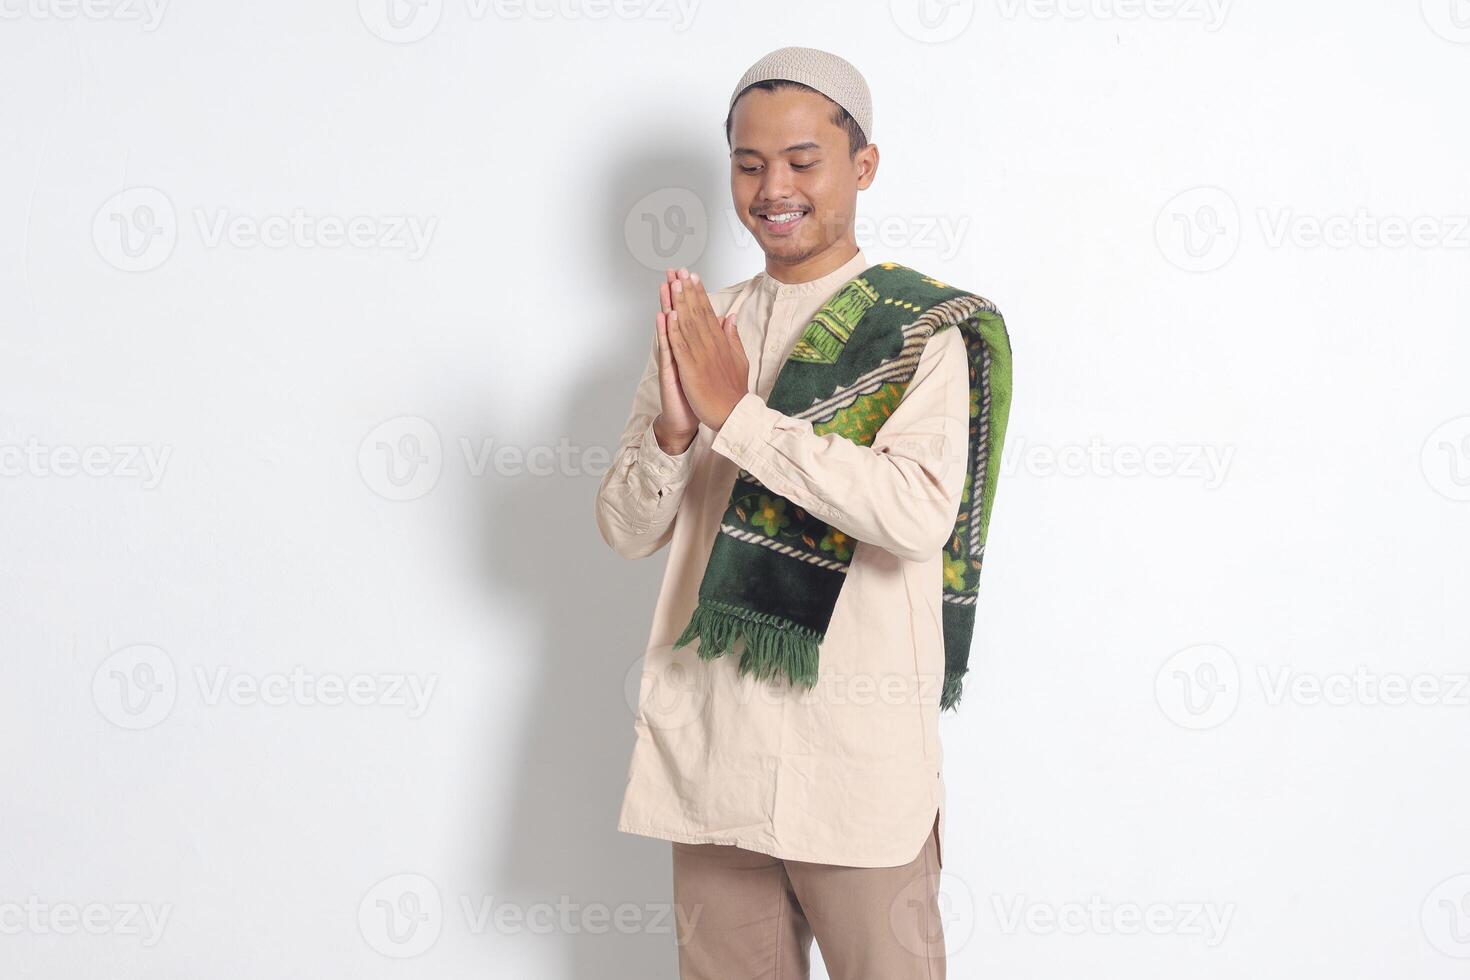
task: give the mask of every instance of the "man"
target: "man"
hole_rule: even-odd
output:
[[[900,401],[884,405],[882,426],[858,440],[770,406],[789,375],[833,369],[878,327],[844,316],[853,301],[893,314],[894,304],[860,277],[871,266],[855,242],[856,196],[873,182],[879,162],[867,84],[851,63],[812,48],[781,48],[755,63],[735,88],[726,123],[734,209],[765,253],[765,271],[735,286],[708,292],[696,272],[667,270],[650,355],[614,460],[599,487],[595,517],[604,540],[623,558],[643,558],[671,545],[644,665],[620,831],[672,841],[682,978],[806,978],[813,937],[834,980],[943,978],[946,962],[937,900],[943,833],[942,752],[938,736],[939,688],[954,699],[963,669],[947,663],[946,639],[952,623],[942,586],[979,572],[978,551],[961,575],[956,558],[970,497],[967,462],[972,423],[991,421],[972,396],[973,364],[962,329],[913,330],[924,318],[908,312],[896,354],[875,361],[883,372],[901,368]],[[965,313],[994,307],[926,277]],[[836,605],[807,600],[831,587]]]

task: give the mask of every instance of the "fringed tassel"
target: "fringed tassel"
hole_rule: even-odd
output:
[[[744,635],[746,642],[738,667],[738,673],[764,679],[782,675],[792,682],[810,688],[816,684],[818,676],[819,647],[822,636],[814,631],[796,625],[781,617],[706,600],[698,605],[689,623],[673,645],[676,649],[699,637],[699,658],[707,661],[728,653],[739,636]]]
[[[940,711],[955,710],[962,693],[962,679],[969,669],[965,668],[957,670],[947,670],[943,683],[940,707]]]

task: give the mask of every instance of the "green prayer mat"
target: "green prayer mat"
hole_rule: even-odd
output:
[[[956,525],[943,551],[942,621],[946,659],[940,710],[956,708],[968,663],[986,535],[995,493],[1011,396],[1011,349],[1004,321],[992,302],[896,263],[879,263],[843,285],[814,315],[781,369],[766,404],[785,414],[810,421],[814,434],[835,433],[867,447],[905,394],[928,338],[950,327],[961,329],[969,357],[969,433],[966,474]],[[698,654],[704,661],[724,655],[742,634],[746,641],[737,669],[762,679],[783,677],[808,689],[817,683],[819,651],[850,563],[853,539],[767,488],[741,468],[699,588],[698,606],[674,648],[700,638]]]

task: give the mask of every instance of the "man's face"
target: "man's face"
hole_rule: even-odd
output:
[[[822,253],[840,243],[854,241],[854,221],[857,191],[870,185],[877,162],[876,146],[869,145],[850,158],[846,131],[830,121],[835,107],[827,98],[815,92],[786,88],[774,91],[752,90],[739,98],[731,116],[731,190],[735,209],[768,258],[782,265],[794,265]]]

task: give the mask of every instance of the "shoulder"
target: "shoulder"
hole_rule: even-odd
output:
[[[939,330],[929,337],[921,353],[916,374],[928,374],[936,371],[949,372],[962,369],[968,372],[968,351],[962,329],[952,326]]]
[[[758,278],[758,274],[738,282],[724,287],[717,290],[713,290],[708,293],[711,305],[717,315],[722,316],[729,312],[732,305],[754,282]]]
[[[888,261],[876,264],[869,272],[869,278],[879,282],[885,287],[915,303],[927,307],[955,304],[967,308],[975,308],[977,312],[998,313],[995,304],[981,294],[940,277],[896,262]]]
[[[758,276],[758,274],[738,282],[710,292],[711,299],[720,298],[732,299],[738,295],[755,281]]]

